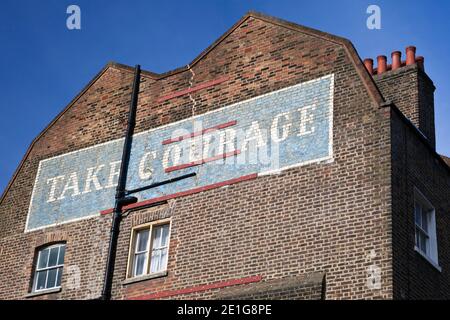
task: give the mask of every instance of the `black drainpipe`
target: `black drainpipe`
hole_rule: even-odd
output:
[[[129,196],[127,198],[126,189],[126,184],[128,168],[135,125],[138,98],[140,82],[140,65],[136,65],[130,107],[128,117],[127,129],[124,142],[121,165],[119,175],[115,198],[115,204],[113,212],[113,218],[110,233],[110,240],[102,293],[100,300],[111,300],[111,295],[112,280],[114,269],[117,245],[120,224],[122,216],[122,208],[126,205],[137,201],[137,198]]]

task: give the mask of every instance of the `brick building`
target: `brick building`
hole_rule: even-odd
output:
[[[249,13],[187,66],[162,74],[141,72],[136,123],[126,188],[132,189],[194,172],[196,176],[137,193],[138,203],[126,205],[120,228],[112,285],[112,299],[246,299],[393,299],[450,298],[450,170],[447,159],[435,152],[433,83],[425,72],[423,58],[415,56],[415,47],[407,48],[406,61],[402,61],[400,52],[393,52],[390,66],[383,55],[379,57],[376,70],[371,59],[362,62],[352,44],[346,39],[256,13]],[[133,82],[133,68],[109,62],[32,143],[0,200],[0,299],[96,299],[102,292],[115,192]]]

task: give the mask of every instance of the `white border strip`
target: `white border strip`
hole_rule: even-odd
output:
[[[277,90],[242,101],[237,102],[227,106],[188,118],[183,119],[161,126],[137,133],[134,137],[145,134],[184,122],[187,122],[213,113],[222,112],[226,110],[245,103],[281,92],[300,87],[329,78],[331,78],[329,97],[331,104],[329,118],[329,156],[300,163],[284,167],[279,169],[258,173],[259,176],[281,173],[282,171],[318,162],[327,161],[333,162],[333,128],[334,84],[334,73],[321,77]],[[28,210],[24,233],[30,232],[74,222],[87,219],[98,216],[98,214],[96,213],[82,217],[72,219],[61,222],[30,229],[28,229],[29,220],[33,201],[37,184],[38,184],[42,163],[55,159],[99,147],[117,142],[125,138],[119,138],[114,140],[109,141],[73,151],[66,153],[42,160],[39,163]]]
[[[258,176],[263,176],[277,174],[281,174],[283,171],[303,166],[314,163],[325,162],[330,163],[334,162],[333,153],[333,120],[334,108],[333,110],[334,102],[334,74],[331,74],[331,80],[329,94],[329,99],[330,103],[328,121],[329,119],[329,145],[328,156],[316,159],[314,159],[290,165],[277,169],[262,172],[258,173]],[[323,77],[318,79],[325,78]]]
[[[144,131],[133,135],[133,137],[137,137],[137,136],[178,124],[182,122],[188,121],[202,117],[211,114],[224,111],[237,105],[245,103],[261,98],[274,94],[298,87],[299,87],[322,80],[327,78],[331,78],[331,85],[330,89],[331,95],[331,101],[333,104],[334,81],[334,74],[330,74],[316,79],[311,80],[288,87],[284,88],[261,95],[242,101],[217,109],[201,114],[197,115],[193,117],[183,119],[161,126]],[[98,147],[119,141],[125,138],[119,138],[114,140],[113,140],[91,146],[66,153],[42,160],[39,162],[44,162],[64,156],[65,156],[97,147]]]
[[[31,229],[25,229],[24,233],[27,233],[40,230],[58,226],[63,225],[69,223],[76,222],[89,219],[96,217],[100,216],[99,215],[98,213],[94,213],[86,216],[75,218],[68,220],[47,225],[38,227]]]

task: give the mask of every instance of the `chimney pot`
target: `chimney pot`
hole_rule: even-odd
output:
[[[369,73],[372,75],[374,74],[373,69],[373,59],[368,58],[364,60],[364,64]]]
[[[410,46],[406,48],[406,65],[410,65],[416,63],[416,59],[415,57],[416,51],[416,47],[412,46]]]
[[[424,57],[422,56],[418,56],[416,59],[416,61],[419,67],[423,70],[424,70]]]
[[[387,68],[387,57],[383,55],[381,55],[377,57],[377,74],[381,74],[385,72],[386,72]]]
[[[391,53],[392,61],[392,70],[395,70],[401,67],[401,52],[399,51],[395,51]]]

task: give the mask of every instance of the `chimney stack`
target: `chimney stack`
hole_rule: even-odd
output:
[[[372,74],[373,78],[383,95],[395,104],[398,108],[428,139],[432,147],[435,148],[435,125],[434,102],[434,94],[435,88],[433,83],[429,77],[424,72],[424,56],[416,56],[416,46],[408,46],[406,49],[406,60],[402,61],[402,54],[399,50],[391,52],[392,62],[388,66],[386,56],[382,55],[377,57],[377,68],[374,68],[372,59],[364,59],[364,65],[368,72]],[[391,70],[396,72],[390,72]]]
[[[377,72],[378,74],[382,74],[382,73],[386,72],[387,68],[387,57],[383,55],[381,55],[377,57]]]
[[[395,51],[391,53],[392,61],[392,70],[395,70],[401,67],[401,52],[399,51]]]

